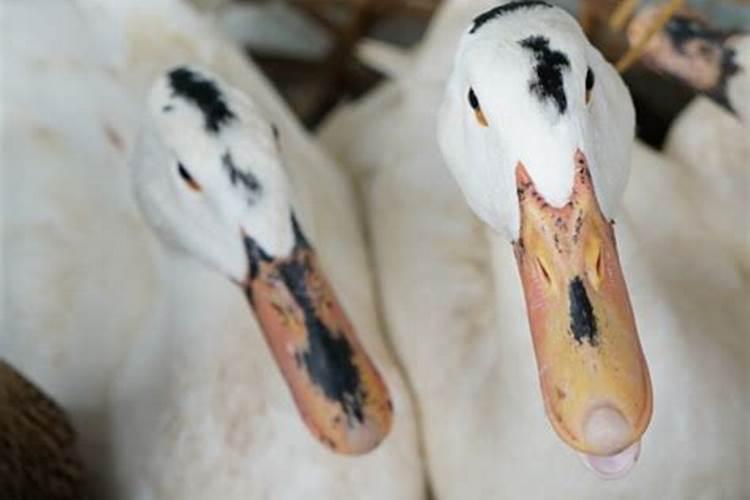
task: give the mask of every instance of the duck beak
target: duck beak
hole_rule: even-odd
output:
[[[244,287],[247,297],[274,357],[291,391],[295,403],[309,430],[323,443],[335,451],[344,454],[363,454],[375,448],[389,432],[392,419],[392,404],[383,379],[358,341],[355,331],[320,268],[316,254],[305,238],[292,214],[295,244],[290,256],[275,259],[266,254],[251,237],[243,235],[249,262],[249,275]]]
[[[586,456],[588,465],[607,477],[613,477],[634,465],[639,440],[650,420],[652,405],[650,377],[640,344],[626,286],[620,266],[612,224],[601,213],[595,194],[585,157],[580,151],[575,154],[576,169],[574,186],[570,201],[562,209],[549,206],[537,191],[523,164],[517,164],[516,175],[521,220],[520,238],[513,244],[523,286],[546,412],[554,429],[565,442]]]

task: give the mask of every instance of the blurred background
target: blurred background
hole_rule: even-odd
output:
[[[357,98],[385,77],[357,57],[357,48],[363,40],[375,40],[408,49],[418,43],[441,0],[193,0],[199,7],[212,11],[222,27],[233,39],[241,44],[272,81],[305,126],[313,130],[338,103]],[[633,95],[637,110],[639,138],[656,147],[660,147],[671,122],[677,114],[694,96],[694,92],[675,80],[656,74],[639,64],[635,64],[623,74]],[[569,11],[579,19],[589,37],[611,62],[615,62],[626,52],[627,44],[623,30],[612,25],[612,14],[624,4],[640,7],[654,2],[630,0],[551,0]],[[747,30],[750,26],[750,0],[691,0],[686,4],[699,10],[714,23],[722,28]]]

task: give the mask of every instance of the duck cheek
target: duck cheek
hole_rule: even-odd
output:
[[[249,302],[275,360],[290,390],[296,405],[309,430],[323,443],[335,451],[344,454],[362,454],[374,449],[389,432],[392,420],[392,404],[382,377],[359,342],[353,327],[321,269],[314,251],[298,230],[297,242],[290,255],[283,258],[271,258],[246,238],[250,263],[250,275],[244,286]]]

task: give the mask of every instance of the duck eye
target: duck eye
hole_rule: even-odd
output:
[[[585,95],[586,103],[589,103],[591,96],[591,92],[593,88],[595,80],[594,74],[590,67],[587,70],[585,82],[586,93]]]
[[[180,176],[187,184],[192,190],[197,191],[201,191],[201,187],[194,179],[187,170],[182,164],[178,162],[178,172]]]
[[[479,124],[484,127],[488,127],[488,122],[484,114],[481,109],[479,102],[475,93],[472,88],[469,88],[468,96],[468,100],[471,107],[474,111],[475,116]]]

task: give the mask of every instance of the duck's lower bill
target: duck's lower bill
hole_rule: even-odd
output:
[[[374,449],[388,434],[392,421],[392,404],[382,377],[359,342],[352,326],[321,269],[314,251],[295,222],[296,244],[290,255],[284,258],[270,258],[247,236],[245,242],[250,263],[250,272],[245,288],[248,299],[278,366],[289,387],[297,407],[309,430],[325,445],[341,454],[362,454]]]
[[[593,464],[601,464],[599,457],[617,456],[637,443],[648,426],[652,410],[652,397],[649,373],[639,340],[626,286],[620,266],[612,223],[605,219],[598,205],[584,155],[578,152],[575,159],[576,170],[573,191],[569,202],[561,208],[552,207],[540,196],[522,163],[516,169],[521,219],[520,238],[513,243],[523,287],[542,391],[548,418],[558,434],[567,444],[591,458]]]
[[[640,453],[640,442],[637,442],[620,452],[609,456],[601,456],[579,453],[579,457],[585,466],[601,479],[612,480],[621,478],[627,475],[636,463]]]

